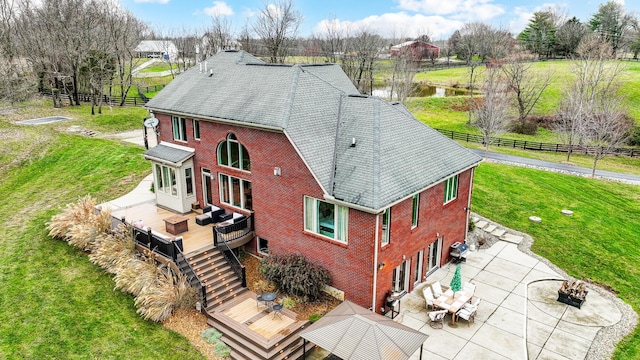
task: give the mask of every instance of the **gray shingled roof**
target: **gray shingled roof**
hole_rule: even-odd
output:
[[[178,76],[147,104],[147,108],[160,112],[177,113],[198,118],[240,122],[248,125],[282,130],[291,140],[326,193],[340,200],[377,211],[479,163],[481,158],[418,121],[401,104],[392,104],[378,98],[359,95],[357,90],[338,65],[269,65],[243,51],[221,53],[207,60],[207,70],[195,67]],[[350,147],[354,137],[357,146]]]
[[[146,159],[160,161],[176,165],[179,165],[194,155],[194,151],[190,151],[172,146],[165,143],[161,143],[146,151],[143,155]]]
[[[407,359],[419,349],[428,336],[422,333],[348,301],[346,301],[301,332],[300,336],[343,359],[358,359],[377,360],[396,359],[400,360]]]

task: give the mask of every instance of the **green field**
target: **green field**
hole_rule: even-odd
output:
[[[488,163],[483,163],[477,170],[474,180],[473,209],[481,215],[506,226],[531,235],[534,240],[532,251],[548,259],[566,271],[571,276],[582,279],[588,279],[611,287],[623,301],[631,305],[636,312],[640,311],[640,297],[638,291],[640,280],[640,269],[636,266],[640,261],[640,254],[636,251],[628,251],[636,247],[640,230],[640,187],[570,176],[536,170]],[[640,359],[640,332],[637,327],[635,332],[618,345],[615,359]],[[533,223],[527,219],[531,214],[543,218],[542,223]],[[561,214],[562,209],[574,210],[574,216],[568,217]]]
[[[135,128],[140,109],[114,109],[111,116],[88,116],[89,110],[87,106],[69,112],[76,120],[36,127],[16,126],[5,120],[0,121],[0,135],[13,135],[0,144],[0,195],[0,236],[2,243],[0,252],[0,359],[75,359],[95,358],[106,359],[127,358],[150,359],[199,359],[204,358],[186,339],[158,324],[143,320],[136,312],[131,296],[115,291],[111,276],[89,261],[84,253],[48,236],[45,227],[46,222],[66,205],[89,193],[101,202],[128,193],[149,171],[149,164],[140,156],[143,150],[135,146],[65,133],[66,127],[77,124],[102,131],[114,130],[116,121],[122,130]],[[57,113],[50,106],[45,109],[16,109],[8,118],[15,119]]]

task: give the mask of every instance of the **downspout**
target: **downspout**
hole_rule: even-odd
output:
[[[475,168],[471,168],[470,179],[469,188],[468,203],[466,209],[465,207],[466,220],[465,235],[464,239],[465,243],[467,242],[468,234],[469,224],[471,209],[471,203],[472,191],[474,174]]]
[[[376,304],[377,283],[378,269],[378,259],[379,237],[379,223],[380,215],[376,213],[376,222],[374,246],[374,251],[373,274],[373,286],[372,303],[372,307],[373,311],[377,313]]]

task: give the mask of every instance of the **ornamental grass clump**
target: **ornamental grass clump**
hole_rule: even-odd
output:
[[[321,266],[317,264],[309,262],[303,255],[297,254],[291,254],[287,255],[272,255],[261,260],[260,271],[266,279],[276,284],[279,290],[286,294],[299,296],[304,301],[319,299],[322,295],[322,291],[325,286],[331,282],[331,277],[328,271]]]
[[[47,222],[47,227],[51,236],[68,242],[73,234],[73,228],[78,225],[83,224],[94,228],[95,232],[108,232],[110,228],[110,221],[111,213],[110,209],[103,210],[100,214],[96,214],[96,202],[89,194],[74,203],[68,204],[64,211],[52,217],[51,221]],[[76,232],[83,233],[87,229],[76,229]],[[79,239],[75,239],[79,243],[83,243]],[[105,223],[104,218],[109,220]]]
[[[132,236],[131,230],[124,225],[120,225],[116,232],[102,238],[94,244],[92,251],[89,255],[89,259],[109,273],[116,274],[123,265],[131,259],[136,257],[135,246]]]
[[[143,288],[140,293],[135,299],[135,304],[138,309],[137,313],[141,315],[145,319],[157,322],[161,322],[170,316],[175,309],[184,309],[194,307],[197,299],[197,293],[190,285],[186,278],[181,274],[174,274],[172,270],[164,265],[159,271],[155,281],[151,284]]]
[[[134,296],[140,295],[143,289],[150,286],[153,286],[157,278],[158,267],[153,262],[145,261],[136,257],[133,257],[119,264],[121,265],[114,277],[115,289],[121,290]]]
[[[111,227],[111,212],[109,208],[96,214],[91,212],[84,221],[72,226],[67,232],[67,238],[69,245],[77,247],[85,251],[91,251],[97,242],[110,233]]]

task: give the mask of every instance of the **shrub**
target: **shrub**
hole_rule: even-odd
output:
[[[222,336],[222,335],[218,330],[214,328],[212,328],[205,330],[201,335],[201,337],[207,341],[207,342],[212,344],[218,342],[218,341]]]
[[[474,231],[476,227],[476,223],[472,221],[469,221],[468,228],[469,233]]]
[[[323,287],[331,282],[331,277],[327,270],[319,265],[309,262],[301,254],[290,254],[288,255],[272,255],[261,260],[260,271],[266,279],[273,282],[283,292],[287,294],[299,296],[306,300],[314,300],[320,298]]]
[[[291,309],[296,305],[296,301],[290,297],[286,297],[282,299],[282,306],[287,309]]]
[[[537,132],[537,126],[538,128],[537,122],[527,121],[523,124],[516,120],[511,122],[508,126],[508,131],[520,134],[531,135],[535,135]]]
[[[214,347],[214,353],[217,357],[224,358],[228,358],[230,355],[231,350],[230,349],[224,342],[220,341],[217,341]]]
[[[316,313],[309,315],[309,321],[313,323],[317,321],[321,318],[321,315]]]

